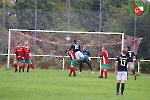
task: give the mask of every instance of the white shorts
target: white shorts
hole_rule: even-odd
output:
[[[84,55],[79,51],[78,50],[75,54],[77,60],[81,59],[79,58],[84,58]]]
[[[130,66],[130,69],[133,70],[134,70],[134,62],[129,62]],[[128,66],[127,65],[127,67],[128,67]]]
[[[127,80],[127,72],[125,71],[118,71],[117,74],[117,78],[116,76],[117,80],[123,80],[121,81],[126,80]]]

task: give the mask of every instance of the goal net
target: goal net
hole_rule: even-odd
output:
[[[86,45],[92,57],[91,64],[94,69],[98,69],[100,64],[100,58],[99,56],[101,49],[102,46],[106,46],[106,48],[109,54],[109,58],[112,59],[116,58],[119,54],[122,49],[126,46],[131,46],[132,50],[135,46],[135,52],[137,52],[139,44],[141,40],[141,39],[128,36],[124,35],[124,33],[101,32],[84,32],[64,31],[58,31],[38,30],[27,30],[15,29],[11,29],[9,30],[8,47],[8,61],[7,68],[13,67],[14,52],[14,48],[17,46],[18,42],[22,42],[27,41],[29,42],[29,46],[31,49],[31,55],[32,53],[31,59],[33,63],[34,63],[36,68],[47,69],[53,68],[56,69],[66,69],[70,67],[69,58],[66,56],[65,51],[70,48],[70,47],[74,40],[78,40],[77,41],[81,46]],[[111,60],[110,67],[114,67],[114,60]]]

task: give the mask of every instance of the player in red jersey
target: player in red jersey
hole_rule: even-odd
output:
[[[70,77],[73,71],[74,76],[76,76],[76,72],[74,66],[75,66],[77,62],[76,57],[73,51],[74,50],[70,50],[65,52],[70,56],[71,63],[70,67],[70,71],[69,75]]]
[[[24,57],[24,50],[21,42],[17,44],[19,45],[15,47],[14,51],[15,55],[16,53],[14,63],[15,72],[17,72],[18,71],[18,67],[19,65],[19,72],[21,72],[22,67],[23,69],[23,65],[24,59],[23,61]]]
[[[108,78],[108,71],[107,70],[109,62],[108,56],[108,52],[106,51],[105,46],[102,46],[102,50],[100,54],[100,57],[102,57],[101,61],[102,67],[100,69],[100,74],[99,78],[103,78],[103,71],[105,75],[105,78]]]
[[[28,42],[27,41],[23,44],[25,45],[24,48],[25,53],[24,58],[24,67],[26,63],[27,65],[27,72],[29,72],[29,70],[30,66],[33,70],[35,69],[33,64],[30,59],[31,55],[30,51],[30,47],[28,46]]]

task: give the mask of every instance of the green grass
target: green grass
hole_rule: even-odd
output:
[[[109,79],[100,79],[98,78],[99,74],[100,73],[96,72],[92,75],[89,71],[85,71],[80,74],[78,74],[78,72],[76,77],[69,77],[68,74],[68,70],[63,71],[59,70],[41,70],[31,71],[28,73],[26,72],[16,73],[12,70],[10,70],[0,69],[0,100],[150,100],[150,76],[148,75],[140,75],[138,76],[136,82],[133,78],[133,76],[130,76],[125,85],[125,91],[123,96],[119,95],[115,95],[116,89],[116,81],[115,74],[111,73],[109,73]]]

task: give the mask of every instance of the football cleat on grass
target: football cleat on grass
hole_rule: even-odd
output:
[[[75,77],[78,75],[74,74],[74,78]]]
[[[119,95],[119,92],[116,92],[116,95]]]
[[[16,68],[15,72],[19,71],[17,70]]]
[[[103,76],[99,76],[98,78],[103,78]]]
[[[136,75],[134,75],[134,79],[136,80]]]
[[[120,93],[120,95],[123,95],[123,93]]]
[[[108,77],[105,77],[105,79],[108,79]]]

